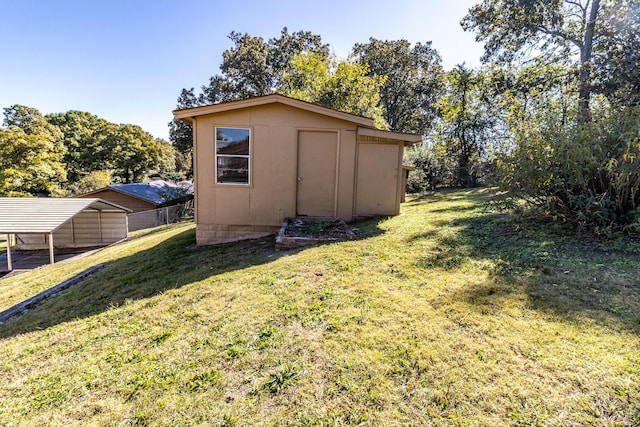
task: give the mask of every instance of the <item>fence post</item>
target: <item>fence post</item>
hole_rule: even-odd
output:
[[[7,233],[6,237],[7,241],[6,247],[7,263],[7,267],[8,271],[12,271],[13,270],[12,266],[11,249],[11,241],[12,235]]]

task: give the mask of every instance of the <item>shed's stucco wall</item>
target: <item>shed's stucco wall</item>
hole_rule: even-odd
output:
[[[198,244],[216,243],[250,237],[257,237],[277,232],[285,217],[296,216],[298,137],[300,131],[332,131],[338,134],[338,154],[337,188],[335,212],[337,217],[347,220],[353,219],[353,201],[355,172],[356,124],[279,104],[269,104],[249,108],[200,116],[194,120],[195,161],[194,168],[195,202]],[[251,132],[250,160],[251,178],[250,185],[215,184],[214,127],[250,128]]]
[[[355,216],[364,217],[379,215],[397,215],[399,211],[399,206],[402,193],[402,166],[403,144],[398,142],[383,142],[367,140],[358,141]]]

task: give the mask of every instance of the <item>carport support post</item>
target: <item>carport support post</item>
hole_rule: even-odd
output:
[[[49,233],[49,250],[50,260],[50,264],[54,264],[54,248],[53,237],[53,233]]]
[[[11,247],[11,241],[12,235],[7,233],[6,238],[6,245],[7,263],[7,267],[8,271],[12,271]]]

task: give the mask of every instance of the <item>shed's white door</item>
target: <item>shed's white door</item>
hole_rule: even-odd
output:
[[[298,137],[297,200],[297,214],[304,216],[334,217],[336,206],[336,184],[337,164],[338,132],[316,131],[299,131]]]

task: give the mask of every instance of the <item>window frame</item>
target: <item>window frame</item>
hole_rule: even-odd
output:
[[[252,129],[250,128],[229,126],[214,126],[214,185],[231,186],[237,186],[246,187],[251,186],[252,182]],[[242,130],[246,130],[248,133],[248,154],[244,155],[238,154],[219,154],[217,145],[219,140],[217,139],[219,129]],[[247,159],[247,182],[220,182],[218,174],[218,157],[227,158],[242,158]]]

